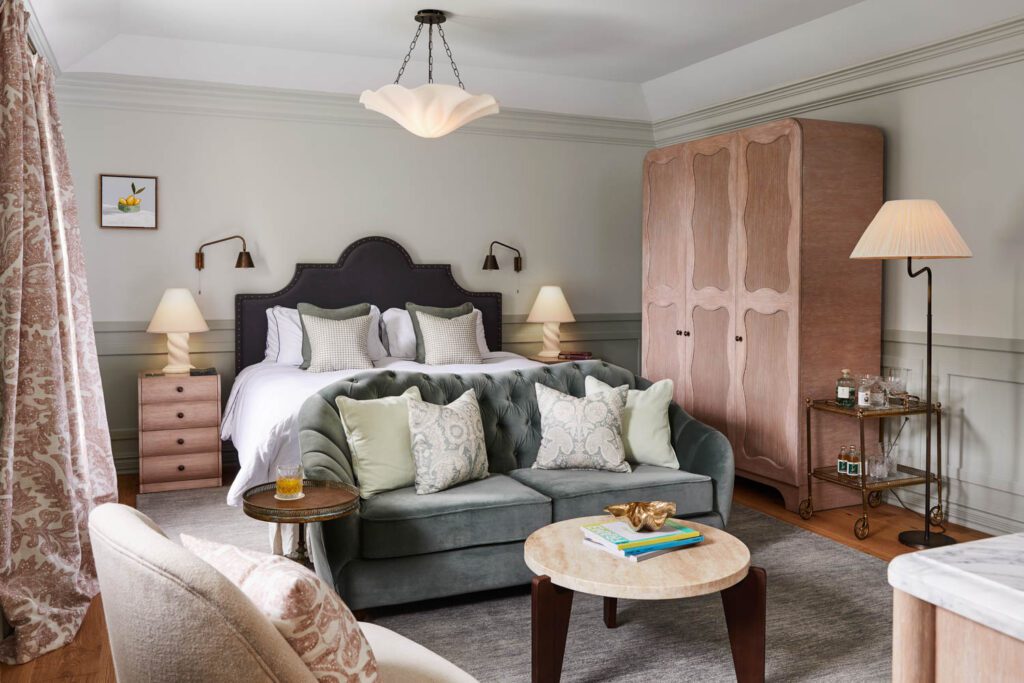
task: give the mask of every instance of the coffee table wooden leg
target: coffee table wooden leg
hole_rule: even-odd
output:
[[[603,612],[604,622],[607,628],[612,629],[617,628],[617,598],[604,597],[603,602]]]
[[[748,574],[743,580],[721,593],[737,680],[740,683],[762,683],[765,679],[766,586],[766,571],[759,567],[750,567]]]
[[[533,577],[532,585],[532,683],[557,683],[560,679],[573,597],[573,591],[553,584],[547,575]]]

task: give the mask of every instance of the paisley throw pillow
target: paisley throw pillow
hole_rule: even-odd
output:
[[[378,683],[380,679],[376,659],[354,616],[335,591],[308,569],[287,558],[197,538],[181,534],[182,545],[225,576],[243,592],[274,625],[320,683]]]
[[[437,405],[410,398],[408,402],[409,426],[413,455],[415,463],[415,486],[417,494],[427,494],[442,491],[463,482],[486,478],[488,474],[488,464],[484,433],[479,406],[473,388],[448,405]]]
[[[628,389],[626,385],[592,396],[577,398],[537,383],[536,390],[541,418],[541,431],[542,439],[533,468],[544,469],[580,469],[630,472],[631,468],[625,460],[622,427]]]

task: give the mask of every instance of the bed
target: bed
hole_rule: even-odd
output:
[[[359,373],[398,370],[440,373],[498,372],[538,366],[537,362],[501,350],[501,294],[496,292],[473,292],[460,287],[447,264],[416,264],[402,246],[390,238],[375,236],[361,239],[348,246],[335,264],[297,264],[294,277],[281,291],[265,294],[237,294],[235,304],[235,379],[222,419],[221,438],[232,442],[238,454],[240,469],[228,494],[228,504],[240,506],[242,493],[250,486],[272,480],[277,466],[298,462],[299,450],[295,416],[305,399],[323,387]],[[480,311],[488,350],[481,364],[429,366],[414,361],[388,357],[374,363],[375,370],[310,373],[292,365],[273,362],[265,358],[268,329],[266,310],[275,306],[294,307],[303,302],[327,308],[336,308],[364,302],[375,304],[382,311],[391,308],[403,308],[408,301],[436,306],[457,306],[468,301]]]

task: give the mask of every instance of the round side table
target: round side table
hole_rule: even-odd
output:
[[[320,522],[344,517],[359,510],[359,492],[355,487],[338,482],[303,479],[304,497],[296,500],[279,500],[275,498],[276,482],[255,485],[243,493],[243,511],[249,516],[258,520],[275,523],[300,525],[296,550],[286,556],[290,559],[312,568],[307,551],[304,529],[305,523]]]

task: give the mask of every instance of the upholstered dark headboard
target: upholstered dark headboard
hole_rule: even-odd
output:
[[[358,240],[347,247],[335,264],[298,264],[291,282],[279,291],[267,294],[237,294],[235,302],[235,368],[237,373],[248,366],[264,360],[267,330],[266,309],[277,305],[295,308],[301,301],[327,308],[335,308],[365,302],[377,305],[383,311],[391,307],[404,308],[407,302],[436,306],[455,306],[468,301],[482,312],[487,343],[491,350],[501,350],[501,294],[496,292],[471,292],[461,287],[453,277],[449,264],[415,264],[406,250],[395,241],[385,237],[373,236]]]

